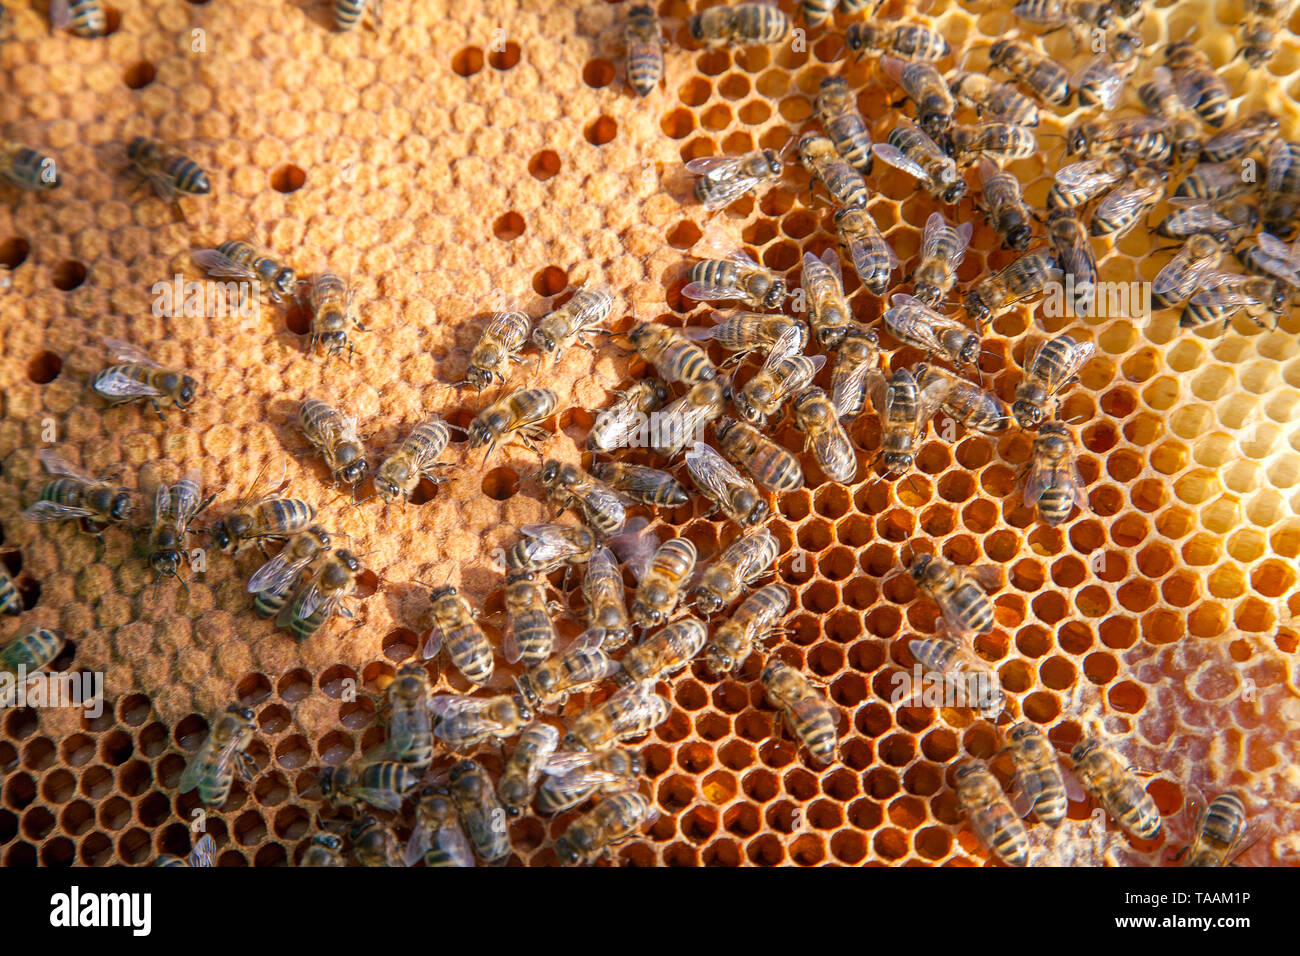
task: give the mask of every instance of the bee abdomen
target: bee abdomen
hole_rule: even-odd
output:
[[[367,0],[334,0],[333,10],[335,25],[339,30],[348,31],[354,29],[363,16]]]

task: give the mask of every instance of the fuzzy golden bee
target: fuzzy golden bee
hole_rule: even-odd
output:
[[[844,484],[851,482],[858,472],[858,462],[855,451],[839,418],[835,406],[823,390],[815,386],[806,389],[794,396],[791,402],[791,412],[794,425],[805,437],[805,447],[810,449],[828,480]]]
[[[529,669],[517,678],[516,684],[520,693],[530,708],[535,711],[563,704],[572,693],[581,693],[618,672],[619,665],[609,657],[600,642],[605,633],[599,629],[592,629],[588,634],[578,638],[570,648]]]
[[[1006,733],[1006,750],[1010,753],[1016,768],[1017,789],[1021,799],[1030,806],[1039,820],[1051,827],[1056,827],[1064,820],[1068,809],[1067,786],[1056,752],[1036,724],[1028,722],[1020,722],[1011,727]]]
[[[498,444],[511,435],[517,435],[530,450],[537,451],[537,444],[546,438],[548,434],[537,424],[553,414],[558,406],[558,397],[554,391],[544,388],[529,388],[513,392],[499,399],[479,413],[469,427],[469,449],[487,446],[486,458],[490,456]]]
[[[761,187],[779,182],[784,169],[784,162],[774,150],[765,149],[734,156],[703,157],[691,160],[686,165],[687,172],[697,177],[693,189],[696,200],[706,209],[716,211],[727,207],[743,196],[754,192]]]
[[[774,272],[760,266],[742,252],[730,252],[723,258],[706,258],[694,264],[689,271],[689,282],[682,290],[683,296],[701,301],[738,300],[753,308],[771,310],[779,308],[785,299],[787,290],[785,280]]]
[[[629,8],[624,28],[627,83],[641,98],[646,96],[661,82],[664,71],[664,43],[661,24],[653,4],[635,4]]]
[[[39,500],[22,512],[25,519],[39,522],[77,520],[88,530],[96,532],[104,526],[125,522],[135,510],[131,494],[114,483],[113,476],[95,478],[67,462],[49,448],[43,448],[37,454],[47,474],[51,476],[42,487]]]
[[[433,730],[434,736],[451,750],[464,753],[490,741],[507,739],[514,736],[532,720],[532,713],[521,696],[507,694],[490,697],[473,697],[442,693],[429,699],[428,707],[435,719]]]
[[[909,640],[908,646],[914,658],[925,670],[941,677],[945,688],[952,694],[944,700],[975,708],[986,720],[996,720],[1005,708],[1005,694],[996,671],[963,643],[943,637],[928,637]],[[923,696],[920,703],[926,703]]]
[[[322,629],[335,614],[349,618],[356,616],[345,604],[345,599],[356,594],[359,578],[365,570],[358,558],[348,549],[336,549],[324,559],[291,600],[287,602],[276,617],[276,626],[287,630],[300,642],[307,640]]]
[[[852,312],[844,292],[843,279],[838,254],[834,249],[827,249],[820,259],[808,252],[803,256],[801,286],[805,297],[810,327],[814,337],[823,348],[835,348],[841,343],[852,322]]]
[[[779,632],[776,624],[788,611],[791,599],[789,590],[782,584],[774,583],[765,586],[748,596],[728,619],[714,629],[710,640],[704,648],[703,655],[711,670],[718,674],[733,672],[741,666],[757,646],[764,644]]]
[[[162,409],[172,407],[186,413],[194,402],[199,388],[198,382],[183,371],[162,366],[132,344],[106,337],[102,342],[121,364],[112,365],[99,372],[90,382],[90,389],[114,406],[137,401],[149,401],[160,419],[164,418]]]
[[[888,289],[892,274],[899,264],[897,256],[888,242],[881,234],[869,212],[860,207],[844,207],[835,211],[834,222],[837,236],[859,278],[865,287],[875,295],[882,295]]]
[[[760,675],[760,682],[769,700],[781,713],[783,719],[799,743],[807,747],[815,762],[825,765],[834,760],[838,741],[837,716],[834,708],[813,686],[803,674],[774,657],[765,666]]]
[[[616,559],[608,547],[601,547],[594,552],[587,564],[583,581],[582,590],[587,609],[587,621],[589,628],[600,631],[603,636],[602,646],[613,651],[625,645],[631,637],[631,623],[626,601],[623,578]]]
[[[678,329],[654,323],[645,322],[635,325],[627,334],[638,356],[655,367],[662,379],[667,382],[678,382],[690,386],[717,378],[717,371],[704,349],[691,340]]]
[[[1077,342],[1069,335],[1062,335],[1038,344],[1027,354],[1025,379],[1017,386],[1012,411],[1017,423],[1023,428],[1033,428],[1054,415],[1048,406],[1061,391],[1078,381],[1078,373],[1093,357],[1097,348],[1092,341]]]
[[[698,490],[718,509],[744,529],[764,522],[770,514],[770,506],[760,495],[756,487],[709,445],[699,442],[685,455],[687,470]]]
[[[592,862],[598,856],[611,853],[614,846],[630,838],[654,821],[658,813],[648,798],[637,792],[625,792],[612,795],[575,820],[555,844],[556,857],[564,865],[575,865]],[[743,4],[739,6],[761,6],[783,16],[777,8],[759,4]]]
[[[762,367],[738,390],[733,391],[732,400],[742,419],[753,425],[764,426],[769,418],[777,413],[789,396],[806,388],[825,363],[825,356],[804,356],[800,351],[801,334],[799,328],[791,327],[784,333],[768,354]]]
[[[551,724],[535,723],[522,730],[498,782],[497,792],[499,800],[509,815],[516,816],[531,802],[548,761],[559,747],[559,729]]]
[[[873,154],[886,164],[907,173],[917,179],[930,194],[945,204],[954,204],[965,194],[967,186],[952,158],[920,128],[905,120],[901,120],[889,134],[886,142],[873,144]]]
[[[1152,797],[1143,789],[1126,762],[1111,748],[1095,736],[1087,736],[1074,747],[1071,754],[1075,773],[1089,794],[1098,801],[1115,822],[1127,832],[1142,839],[1153,840],[1163,827],[1160,814]]]
[[[387,503],[410,499],[423,478],[436,483],[448,480],[434,473],[434,469],[448,463],[440,463],[436,460],[448,444],[450,436],[449,427],[439,416],[434,415],[416,425],[399,444],[379,465],[372,478],[375,494]]]
[[[666,699],[655,692],[655,681],[648,680],[628,685],[602,703],[586,710],[571,721],[563,740],[566,747],[592,751],[603,750],[619,742],[643,736],[668,718],[672,706]]]
[[[209,276],[254,282],[271,296],[272,301],[279,303],[295,295],[298,281],[295,271],[245,240],[226,240],[215,248],[193,249],[190,256]]]
[[[707,627],[695,617],[687,616],[670,622],[656,633],[647,637],[627,651],[621,660],[622,672],[620,676],[625,682],[665,679],[686,667],[702,650],[708,636]]]
[[[62,185],[62,180],[55,160],[46,154],[17,142],[0,142],[0,175],[17,188],[28,191],[47,191],[55,189]]]
[[[493,674],[494,663],[492,646],[479,624],[466,599],[451,585],[430,590],[430,631],[421,653],[426,661],[445,649],[454,666],[469,680],[480,685],[487,683]]]
[[[558,753],[550,758],[544,768],[544,777],[538,789],[536,806],[539,813],[550,814],[559,813],[577,806],[596,795],[617,793],[635,790],[645,768],[640,755],[624,748],[615,747],[603,750]]]
[[[249,708],[233,703],[214,720],[208,737],[195,755],[190,759],[178,782],[178,793],[184,793],[197,789],[200,801],[206,806],[217,807],[224,805],[231,791],[236,771],[246,778],[251,778],[255,763],[246,751],[253,739],[255,728],[253,712]]]
[[[1012,809],[996,779],[983,763],[977,760],[968,760],[959,765],[954,775],[959,811],[966,814],[977,837],[999,860],[1011,866],[1024,867],[1029,862],[1029,842],[1027,830]]]
[[[353,487],[363,478],[367,470],[366,451],[357,434],[357,421],[355,416],[346,416],[324,401],[308,397],[299,407],[297,415],[298,428],[325,463],[333,480]]]
[[[860,170],[842,158],[833,140],[822,134],[811,132],[801,137],[798,143],[798,156],[802,167],[822,186],[837,205],[849,207],[865,208],[869,195],[865,180]]]
[[[695,568],[698,553],[693,543],[687,538],[672,538],[660,545],[650,558],[640,577],[638,588],[631,607],[631,616],[642,627],[662,624],[671,617]]]
[[[520,311],[505,311],[494,314],[483,331],[471,354],[463,384],[473,385],[479,392],[497,383],[504,384],[513,365],[521,362],[520,353],[528,341],[532,323],[527,314]]]
[[[994,621],[994,606],[984,588],[994,589],[1000,585],[997,568],[992,566],[969,568],[955,565],[938,556],[922,553],[914,556],[907,570],[921,593],[936,602],[946,625],[955,635],[966,636],[991,631]]]
[[[613,306],[613,294],[607,286],[597,283],[591,283],[582,287],[564,304],[541,318],[532,334],[532,341],[544,358],[558,359],[565,350],[575,345],[592,350],[589,338],[609,316]]]
[[[671,394],[666,384],[658,379],[651,378],[638,381],[619,394],[618,401],[598,414],[586,441],[587,450],[609,452],[635,441],[644,441],[644,430],[647,424],[647,416],[660,409],[669,401]]]
[[[718,447],[723,454],[748,474],[762,487],[776,491],[789,491],[804,486],[803,468],[795,455],[749,424],[724,416],[714,426]]]
[[[693,39],[708,46],[729,45],[769,44],[778,43],[790,33],[791,23],[787,15],[774,5],[756,0],[713,7],[688,18],[688,28]]]
[[[821,80],[815,104],[816,116],[842,159],[865,176],[871,173],[873,164],[871,148],[872,144],[866,122],[858,108],[856,96],[843,76],[832,76]]]
[[[766,528],[759,528],[736,539],[703,570],[698,581],[691,589],[698,611],[707,615],[715,613],[731,603],[749,586],[772,569],[780,552],[780,543]]]

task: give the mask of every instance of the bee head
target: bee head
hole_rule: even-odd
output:
[[[214,542],[221,551],[229,551],[233,549],[234,543],[231,532],[228,527],[229,519],[222,519],[213,526],[211,533]]]
[[[532,338],[534,343],[541,352],[545,354],[555,351],[556,347],[555,341],[545,328],[539,326],[534,332]]]
[[[689,28],[692,38],[697,41],[704,41],[703,19],[701,15],[694,15],[689,18]]]
[[[159,575],[176,575],[183,559],[182,551],[171,548],[163,548],[154,551],[150,557],[150,563],[153,570]]]
[[[348,485],[354,485],[361,480],[365,473],[366,469],[366,462],[364,458],[359,458],[340,468],[336,476]]]
[[[904,452],[888,452],[883,455],[883,461],[886,467],[886,471],[892,473],[905,471],[911,468],[913,461],[913,454]]]
[[[390,504],[404,497],[402,489],[391,479],[378,473],[373,479],[375,491],[385,502]]]
[[[272,288],[276,295],[283,297],[292,297],[296,289],[297,281],[296,273],[291,269],[286,267],[278,270],[272,280]]]
[[[551,487],[556,484],[560,476],[561,466],[559,462],[553,459],[547,461],[539,474],[542,484],[547,487]]]
[[[177,404],[183,407],[190,405],[194,401],[197,392],[198,384],[194,379],[188,376],[183,376],[180,381]]]
[[[446,597],[457,595],[457,589],[453,586],[448,585],[431,590],[429,597],[431,602],[436,602]]]
[[[1099,741],[1093,737],[1087,737],[1074,746],[1071,752],[1071,758],[1076,764],[1083,760],[1100,746]]]
[[[925,576],[926,570],[933,561],[933,556],[923,553],[915,555],[911,563],[908,568],[908,573],[915,581],[920,582]]]
[[[1038,405],[1022,399],[1014,402],[1012,408],[1012,413],[1021,428],[1035,428],[1043,421],[1043,411]]]
[[[986,322],[990,314],[989,310],[984,304],[977,293],[970,293],[965,300],[965,307],[967,315],[982,325]]]
[[[467,368],[465,375],[466,382],[479,390],[489,387],[493,383],[494,377],[492,372],[488,369],[476,365],[472,365]]]
[[[702,613],[706,615],[713,614],[721,608],[722,602],[715,593],[704,588],[700,588],[695,591],[697,609]]]
[[[974,760],[967,760],[958,766],[954,774],[954,778],[959,781],[973,774],[980,772],[981,767],[978,761]]]
[[[1013,726],[1009,732],[1008,737],[1011,741],[1016,742],[1039,735],[1037,728],[1033,723],[1023,722]]]
[[[188,191],[193,194],[198,195],[205,195],[210,193],[211,189],[209,178],[206,173],[200,170],[194,177]]]
[[[579,741],[573,733],[566,733],[562,740],[563,744],[568,748],[575,749],[580,747]]]
[[[1112,4],[1107,3],[1102,5],[1096,10],[1094,22],[1094,26],[1099,30],[1106,31],[1113,21],[1114,11]]]
[[[978,336],[972,334],[966,337],[959,350],[958,355],[958,360],[960,364],[967,365],[974,365],[978,356],[980,345],[980,340]]]
[[[818,343],[824,348],[838,348],[843,341],[847,333],[847,328],[843,326],[833,326],[819,330],[817,335]]]
[[[656,336],[657,330],[653,323],[645,322],[636,324],[629,332],[628,337],[633,345],[639,348],[650,344]]]
[[[313,838],[312,843],[315,845],[324,847],[332,851],[339,851],[342,846],[342,842],[339,836],[332,834],[320,834]]]
[[[940,197],[941,201],[946,204],[954,204],[966,193],[966,184],[963,179],[959,179],[955,182],[950,184],[945,188]]]
[[[554,848],[557,859],[564,865],[575,865],[580,862],[581,858],[580,854],[569,838],[569,834],[566,834],[556,841]]]
[[[335,555],[344,566],[350,571],[355,574],[361,573],[362,569],[362,565],[358,559],[351,551],[344,549],[340,549],[335,552]]]
[[[663,613],[653,605],[641,602],[636,602],[632,610],[633,616],[646,627],[658,626],[663,620]],[[653,601],[660,602],[666,598],[662,588],[655,587],[648,590],[646,597]]]
[[[532,711],[522,695],[517,694],[511,697],[520,720],[525,721],[530,721],[533,717]]]
[[[1070,129],[1068,137],[1068,149],[1070,153],[1080,154],[1084,152],[1087,146],[1087,135],[1083,124]]]
[[[780,176],[783,171],[783,163],[776,151],[766,148],[763,152],[763,156],[768,168],[769,174],[774,177]]]
[[[766,520],[770,510],[768,504],[754,492],[746,490],[736,496],[736,503],[745,517],[745,524],[749,526],[759,524]]]
[[[1008,244],[1015,250],[1024,250],[1028,245],[1032,237],[1032,231],[1028,224],[1021,224],[1008,231],[1007,240]]]
[[[227,713],[237,716],[245,721],[252,721],[254,717],[254,713],[250,708],[236,704],[232,704],[227,709]]]
[[[120,492],[113,497],[109,513],[114,520],[121,521],[126,519],[133,510],[132,502],[128,493],[124,492]]]
[[[777,658],[773,658],[765,664],[760,674],[760,682],[767,684],[771,682],[779,672],[787,666]]]
[[[329,797],[335,790],[335,776],[336,768],[328,767],[323,770],[319,780],[319,784],[322,796]]]

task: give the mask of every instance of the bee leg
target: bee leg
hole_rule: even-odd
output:
[[[166,420],[160,405],[156,399],[151,399],[150,402],[159,418],[164,424]]]

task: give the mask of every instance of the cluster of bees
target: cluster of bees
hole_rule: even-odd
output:
[[[1065,334],[1034,342],[1011,403],[978,383],[981,338],[991,321],[1060,284],[1073,283],[1074,308],[1087,315],[1099,280],[1092,238],[1118,239],[1167,197],[1175,209],[1155,229],[1181,245],[1152,288],[1162,308],[1184,303],[1182,326],[1285,313],[1300,282],[1300,248],[1289,246],[1300,205],[1300,144],[1281,139],[1276,118],[1256,113],[1228,124],[1229,89],[1192,41],[1173,41],[1137,95],[1144,113],[1080,122],[1066,137],[1074,161],[1059,169],[1044,211],[1030,209],[1006,163],[1037,154],[1039,110],[1072,102],[1113,112],[1144,57],[1140,0],[1022,0],[1011,9],[1027,26],[1092,33],[1104,51],[1073,72],[1023,36],[1000,39],[988,50],[991,67],[1008,78],[935,66],[953,53],[943,36],[921,21],[855,20],[845,31],[849,50],[879,57],[880,72],[912,104],[883,142],[874,142],[845,77],[826,77],[815,98],[817,129],[801,133],[785,149],[691,160],[695,200],[712,213],[783,178],[788,149],[833,203],[832,220],[845,258],[881,306],[884,332],[925,359],[910,369],[890,360],[879,331],[856,320],[845,292],[839,252],[804,253],[798,292],[711,229],[681,293],[694,301],[739,303],[703,328],[636,322],[624,338],[653,370],[597,415],[586,441],[589,469],[543,457],[544,422],[561,407],[554,389],[510,382],[530,343],[539,353],[538,372],[565,351],[606,336],[615,293],[595,279],[535,323],[522,311],[499,312],[484,329],[460,385],[501,391],[465,429],[467,448],[486,452],[515,437],[542,458],[538,479],[547,496],[580,523],[527,525],[504,557],[507,634],[499,653],[520,671],[504,689],[492,645],[469,601],[450,584],[431,588],[425,662],[439,655],[491,697],[433,693],[424,661],[405,664],[385,690],[386,742],[355,765],[325,768],[318,779],[322,799],[352,815],[322,822],[301,865],[345,866],[345,838],[359,864],[455,866],[502,862],[511,851],[507,819],[529,811],[553,815],[594,801],[553,844],[561,863],[592,862],[654,821],[640,756],[626,745],[668,719],[671,708],[656,686],[698,661],[715,675],[755,673],[745,665],[780,636],[792,595],[782,583],[765,583],[779,556],[768,497],[805,486],[801,459],[771,436],[784,409],[828,481],[850,484],[862,471],[850,434],[861,417],[878,417],[881,445],[869,463],[889,479],[909,475],[931,419],[941,411],[972,432],[995,437],[1015,426],[1034,434],[1022,497],[1047,525],[1061,525],[1086,500],[1069,425],[1056,419],[1061,393],[1076,383],[1096,348]],[[984,761],[966,760],[954,770],[954,787],[973,830],[996,857],[1013,866],[1030,862],[1027,814],[1058,827],[1071,799],[1095,798],[1123,830],[1146,841],[1159,837],[1162,817],[1137,776],[1098,729],[1073,746],[1070,772],[1038,727],[1022,720],[1002,729],[1017,775],[1016,807]],[[227,554],[280,543],[247,583],[256,612],[305,641],[348,608],[363,569],[358,555],[334,543],[306,500],[258,492],[260,473],[242,499],[204,532]],[[1010,712],[996,672],[972,650],[972,639],[993,629],[992,577],[915,550],[905,571],[941,612],[940,633],[908,643],[915,660],[954,686],[980,688],[973,707],[994,723]],[[947,313],[974,225],[932,213],[906,291],[891,294],[901,263],[867,210],[875,161],[916,178],[920,189],[950,208],[967,194],[966,170],[978,166],[978,208],[1017,260],[972,284],[959,301],[966,321]],[[409,500],[422,479],[437,481],[454,428],[435,415],[418,424],[372,474],[355,420],[315,397],[301,404],[296,423],[336,481],[356,490],[366,477],[387,505]],[[111,477],[92,478],[46,449],[40,457],[50,477],[26,516],[37,521],[80,519],[91,532],[132,521],[134,498]],[[814,763],[836,760],[839,716],[816,682],[770,653],[756,670],[768,699]],[[253,711],[236,703],[220,714],[179,782],[210,808],[225,804],[237,773],[252,775]],[[115,360],[89,386],[110,403],[149,401],[156,411],[190,408],[199,386],[184,371],[162,367],[125,342],[105,341]],[[144,552],[158,579],[179,575],[191,522],[209,507],[195,474],[157,487]],[[689,35],[704,45],[781,43],[793,24],[775,5],[748,2],[710,8],[689,19]],[[692,498],[684,478],[737,533],[706,567],[687,537],[658,540],[630,510],[683,508]],[[1250,845],[1244,798],[1230,791],[1200,805],[1187,864],[1224,865]],[[295,272],[242,240],[191,254],[208,275],[252,280],[278,304],[301,294]],[[311,350],[350,358],[358,322],[346,281],[326,271],[310,281]],[[164,144],[137,138],[126,149],[133,170],[166,201],[211,191],[205,171]],[[663,77],[665,40],[653,7],[631,6],[625,28],[628,86],[647,97]],[[558,636],[549,576],[581,568],[586,630],[567,646]],[[1268,62],[1272,24],[1286,12],[1268,0],[1251,0],[1240,53],[1253,68]],[[4,176],[24,189],[57,187],[48,156],[14,144],[0,154]],[[0,668],[36,670],[56,657],[63,636],[43,629],[0,648]],[[619,689],[557,725],[548,719],[574,695],[598,692],[610,681]],[[97,36],[94,0],[68,0],[73,32]],[[472,753],[515,740],[496,782]],[[824,28],[837,9],[836,0],[804,0],[806,25]],[[336,20],[346,30],[362,18],[365,0],[337,0]],[[396,813],[411,800],[410,840],[374,812]],[[21,611],[16,584],[0,574],[0,610]],[[212,865],[210,837],[187,860],[164,858],[165,865]],[[1263,158],[1263,182],[1242,180],[1243,158]],[[648,448],[662,468],[619,457],[629,447]],[[439,748],[457,756],[449,770],[429,775]],[[839,0],[841,15],[867,14],[865,0]],[[742,384],[736,370],[755,355],[763,361]],[[1247,272],[1222,271],[1230,250]],[[732,354],[720,368],[709,355],[711,346]],[[829,389],[813,384],[829,361]],[[623,568],[637,581],[629,604]]]

